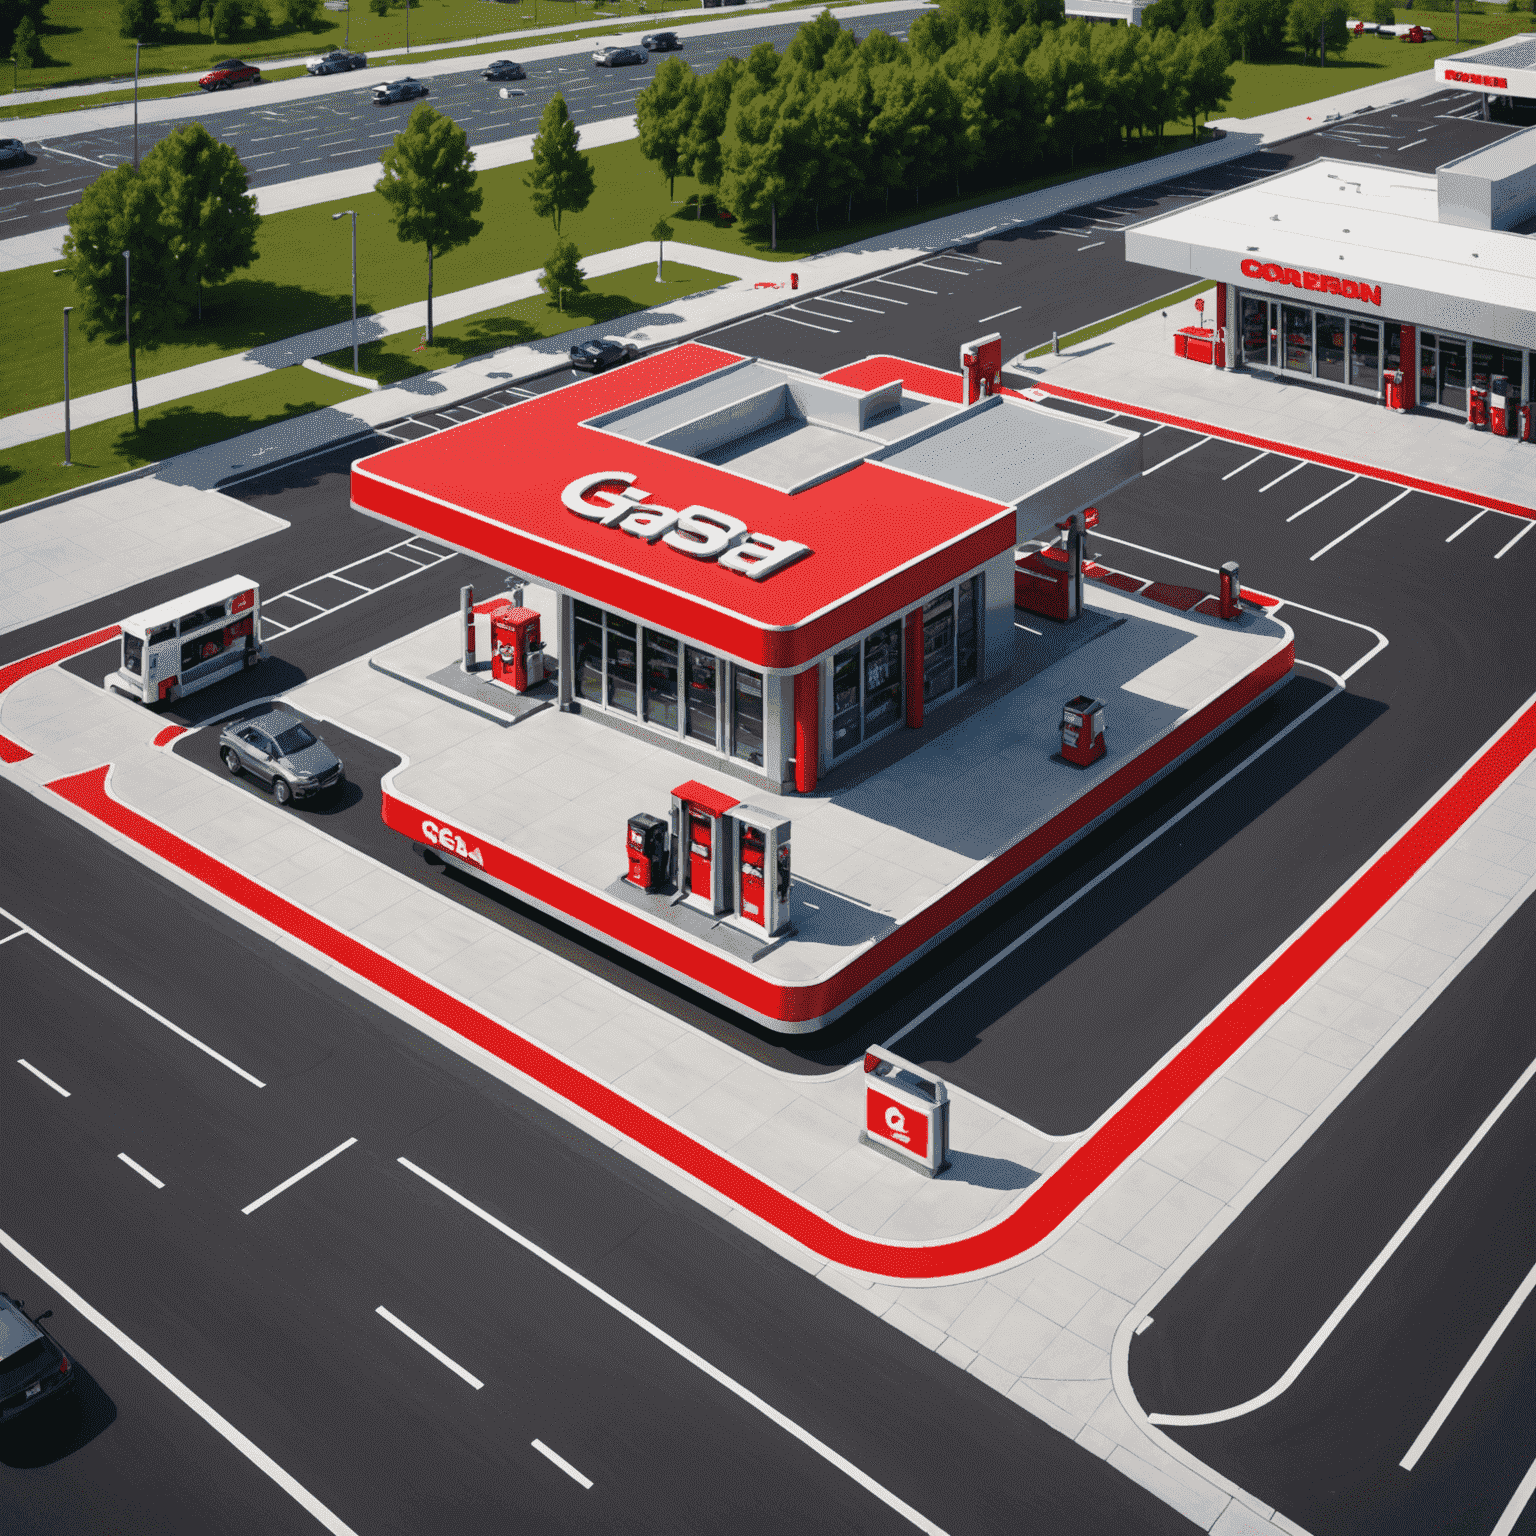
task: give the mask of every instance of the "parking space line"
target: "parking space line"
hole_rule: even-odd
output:
[[[1261,487],[1258,494],[1263,494],[1285,479],[1298,471],[1310,461],[1302,459],[1297,461],[1291,469],[1284,472],[1274,480]]]
[[[1003,311],[982,318],[976,323],[986,323],[1009,314],[1017,312],[1024,306],[1017,305]]]
[[[900,283],[892,279],[878,277],[872,280],[892,286],[899,286],[910,291],[916,291],[932,296],[937,296],[937,290],[931,290],[915,285]]]
[[[1536,1490],[1536,1461],[1527,1471],[1489,1536],[1512,1536],[1516,1525]]]
[[[1495,554],[1494,559],[1500,559],[1521,540],[1524,536],[1530,532],[1533,524],[1528,520],[1523,527]]]
[[[1381,507],[1330,542],[1310,557],[1310,561],[1315,561],[1394,506],[1411,493],[1412,487],[1402,491]]]
[[[948,275],[963,276],[969,277],[972,274],[945,267],[941,267],[930,261],[926,261],[918,264]]]
[[[778,319],[831,334],[840,334],[840,330],[826,326],[816,325],[809,321],[797,319],[780,311],[769,311],[767,317]]]
[[[949,254],[949,259],[958,259],[993,265],[1003,265],[1004,263],[998,260],[976,256],[959,252],[953,252]]]
[[[1427,142],[1424,137],[1401,146],[1395,151],[1399,153]]]
[[[67,1098],[71,1096],[71,1092],[23,1058],[17,1058],[18,1064],[61,1096]]]
[[[1100,241],[1078,247],[1078,253],[1100,247],[1106,243],[1104,241]]]
[[[122,999],[258,1088],[266,1086],[262,1081],[150,1007],[24,923],[7,910],[0,908],[0,915],[14,923],[36,941]]]
[[[1471,518],[1457,529],[1454,533],[1446,538],[1445,543],[1452,542],[1476,523],[1488,513],[1486,508],[1479,511]]]
[[[1292,522],[1360,479],[1360,475],[1354,475],[1334,487],[1286,519],[1287,523]]]
[[[796,304],[792,306],[804,314],[820,319],[840,322],[845,325],[853,322],[848,321],[846,317],[834,316],[827,316],[819,312],[806,309],[803,304]]]
[[[828,296],[819,301],[857,310],[863,312],[883,315],[886,311],[876,309],[870,306],[864,306],[853,304],[847,301]]]
[[[1212,440],[1210,437],[1203,437],[1194,443],[1146,469],[1142,473],[1143,477],[1147,476],[1168,464],[1203,446]]]
[[[117,1159],[124,1163],[157,1189],[162,1189],[166,1186],[163,1181],[159,1179],[125,1153],[120,1152]]]
[[[1268,456],[1268,450],[1264,450],[1232,471],[1222,477],[1223,483],[1264,458]]]
[[[1510,1298],[1428,1420],[1399,1465],[1410,1472],[1420,1459],[1511,1322],[1536,1288],[1536,1266],[1533,1266]]]
[[[243,1208],[241,1214],[248,1216],[261,1207],[357,1143],[357,1137],[351,1137],[279,1184]]]
[[[860,297],[896,305],[903,307],[908,307],[912,301],[898,300],[891,296],[881,295],[870,295],[849,287],[839,291],[855,294]]]
[[[484,1383],[388,1310],[381,1305],[376,1308],[376,1314],[389,1323],[438,1361],[452,1371],[476,1390],[483,1390]]]
[[[532,1447],[585,1489],[590,1490],[593,1486],[593,1481],[586,1477],[570,1463],[547,1446],[540,1440],[536,1438],[530,1443]]]

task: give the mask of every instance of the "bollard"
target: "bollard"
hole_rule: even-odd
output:
[[[1052,341],[1052,351],[1053,355],[1059,355],[1059,340],[1057,332],[1053,330]]]
[[[474,673],[476,661],[476,636],[473,585],[467,585],[461,588],[461,615],[463,623],[463,670],[467,673]]]

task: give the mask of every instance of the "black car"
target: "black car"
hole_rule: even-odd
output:
[[[592,55],[593,64],[602,67],[611,67],[628,65],[643,64],[647,62],[647,54],[640,49],[628,46],[610,46],[599,47]]]
[[[5,1423],[45,1403],[78,1403],[78,1379],[68,1356],[40,1324],[52,1313],[48,1310],[31,1319],[24,1312],[23,1303],[0,1291],[0,1423]]]
[[[641,41],[641,46],[648,52],[665,52],[682,50],[683,44],[675,32],[661,32],[644,36]]]
[[[495,61],[482,71],[482,78],[488,81],[514,81],[526,79],[526,72],[522,65],[513,60],[503,59]]]
[[[306,61],[306,72],[312,75],[325,75],[341,72],[347,72],[367,66],[366,55],[338,48]]]
[[[407,77],[381,84],[373,88],[372,99],[375,105],[383,105],[427,96],[429,91],[427,86],[411,77]]]
[[[0,165],[22,164],[30,158],[22,140],[11,138],[0,139]]]
[[[639,349],[634,345],[615,338],[604,338],[597,340],[592,340],[570,347],[569,354],[571,365],[574,369],[595,372],[630,361],[639,355]]]
[[[222,729],[219,739],[220,755],[232,777],[246,772],[259,781],[270,784],[280,806],[294,799],[309,799],[340,789],[344,781],[344,764],[295,714],[277,708],[259,715],[232,721]]]

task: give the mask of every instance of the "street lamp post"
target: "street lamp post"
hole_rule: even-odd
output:
[[[409,53],[410,46],[409,27],[410,0],[405,0],[405,23],[406,45],[406,52]]]
[[[133,112],[134,140],[133,167],[136,172],[139,168],[138,107],[140,62],[141,41],[135,40],[134,110]]]
[[[71,431],[69,365],[69,319],[73,306],[63,306],[63,359],[65,467],[71,467]]]
[[[137,391],[136,365],[131,336],[131,253],[125,249],[122,253],[125,265],[125,336],[129,351],[132,407],[135,433],[139,430],[139,403]]]
[[[345,48],[350,50],[350,4],[349,2],[346,12],[347,19],[346,23]]]
[[[350,217],[351,221],[352,289],[352,321],[351,326],[353,361],[353,373],[360,374],[359,361],[357,325],[357,266],[356,213],[354,209],[332,214],[333,221],[342,217]]]

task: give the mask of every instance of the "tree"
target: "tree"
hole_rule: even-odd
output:
[[[200,319],[203,286],[222,283],[259,258],[255,237],[261,221],[254,195],[249,194],[246,170],[235,148],[214,138],[201,123],[190,123],[172,132],[143,158],[142,175],[159,202],[173,260],[188,291],[196,293]]]
[[[399,240],[427,246],[427,345],[433,342],[433,291],[435,258],[462,246],[483,231],[483,224],[475,216],[484,204],[466,135],[456,123],[424,102],[416,106],[403,133],[397,135],[381,157],[384,174],[374,186],[391,210]]]
[[[30,16],[24,15],[16,26],[11,54],[21,67],[32,69],[37,63],[41,54],[41,48],[35,24]]]
[[[690,127],[698,113],[702,95],[701,83],[688,64],[674,57],[658,66],[651,84],[639,93],[635,102],[639,144],[642,154],[656,164],[669,183],[669,199],[674,197],[676,175],[689,171]]]
[[[556,235],[560,233],[563,213],[581,213],[589,203],[595,186],[594,174],[587,158],[579,152],[580,135],[570,118],[563,94],[557,92],[545,107],[532,146],[532,170],[523,180],[530,191],[533,210],[537,217],[551,217]]]
[[[249,22],[254,35],[260,39],[269,38],[273,29],[272,19],[265,0],[250,0]]]
[[[1395,12],[1391,0],[1373,0],[1371,19],[1379,25],[1392,25],[1395,21]],[[1515,0],[1511,0],[1508,9],[1512,12],[1515,8]]]
[[[321,0],[283,0],[282,8],[285,21],[289,28],[296,30],[314,30],[319,16]]]
[[[662,268],[665,242],[673,238],[674,232],[672,226],[664,219],[659,219],[650,232],[650,238],[658,242],[657,274],[656,279],[658,283],[663,281]]]
[[[695,179],[703,186],[718,188],[724,172],[724,138],[734,90],[744,68],[740,60],[728,55],[702,82],[699,100],[682,153]],[[701,192],[696,204],[695,218],[701,217]]]
[[[158,26],[158,0],[119,0],[119,28],[120,36],[133,39],[147,39],[155,36]]]
[[[231,42],[244,30],[246,14],[242,0],[216,0],[212,16],[211,35],[216,42]]]
[[[1232,55],[1247,63],[1256,58],[1273,58],[1284,52],[1288,13],[1287,0],[1216,0],[1214,25],[1221,33]],[[1377,4],[1390,7],[1390,0],[1377,0]]]
[[[127,163],[97,177],[69,213],[69,232],[63,244],[64,265],[73,282],[78,317],[89,340],[105,340],[109,345],[128,344],[135,431],[139,425],[136,361],[138,348],[154,349],[180,326],[187,315],[186,290],[153,186]],[[125,326],[126,281],[123,251],[131,252],[131,326]]]
[[[579,253],[574,243],[567,239],[557,239],[554,249],[537,279],[539,287],[547,294],[555,297],[562,311],[564,296],[578,297],[586,291],[585,275],[580,265]]]
[[[1302,48],[1304,61],[1310,61],[1318,52],[1320,34],[1329,52],[1342,53],[1347,46],[1351,35],[1347,24],[1348,12],[1341,0],[1291,0],[1288,16],[1288,40]]]
[[[1229,99],[1234,86],[1234,79],[1227,71],[1231,56],[1220,33],[1213,27],[1197,33],[1181,34],[1174,62],[1182,77],[1184,90],[1183,109],[1190,117],[1193,138],[1199,140],[1197,117],[1202,112],[1208,118],[1211,111],[1220,107]]]
[[[387,16],[392,0],[369,0],[369,9],[375,15],[381,18]]]

